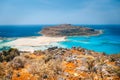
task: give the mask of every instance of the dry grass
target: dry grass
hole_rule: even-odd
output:
[[[48,79],[49,80],[53,78],[53,79],[57,80],[58,79],[54,76],[61,75],[62,71],[61,61],[60,60],[56,60],[49,57],[51,56],[47,57],[44,59],[39,61],[39,60],[31,64],[29,68],[28,69],[28,70],[31,74],[36,75],[36,73],[39,77],[39,79]],[[47,58],[47,62],[46,60]]]

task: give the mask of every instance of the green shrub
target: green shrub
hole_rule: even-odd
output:
[[[16,49],[12,48],[7,51],[2,51],[2,53],[0,53],[0,62],[7,61],[7,62],[10,61],[15,57],[20,55],[19,51]]]

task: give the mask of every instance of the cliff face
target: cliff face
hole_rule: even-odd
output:
[[[46,28],[43,29],[40,33],[46,36],[79,36],[86,35],[84,36],[88,35],[86,36],[91,35],[96,35],[101,33],[100,30],[95,30],[91,28],[76,26],[74,26],[70,24],[61,24],[63,25],[54,26],[50,26]]]

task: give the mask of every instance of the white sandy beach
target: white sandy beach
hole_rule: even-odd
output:
[[[27,37],[27,38],[19,38],[15,40],[7,43],[7,45],[9,45],[15,48],[17,48],[20,49],[21,51],[30,51],[33,52],[34,50],[32,47],[38,47],[38,46],[47,46],[47,45],[50,45],[50,44],[55,42],[65,41],[65,37],[46,37],[46,36],[39,36],[39,37]],[[26,47],[26,46],[28,46]],[[29,47],[27,48],[27,47]]]

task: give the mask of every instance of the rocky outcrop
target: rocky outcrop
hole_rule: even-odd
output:
[[[104,55],[106,54],[96,52],[82,48],[80,48],[74,47],[70,49],[62,48],[52,47],[48,49],[43,51],[36,51],[33,53],[25,54],[21,54],[21,55],[14,58],[13,60],[6,62],[5,61],[0,63],[0,80],[119,80],[120,78],[120,68],[119,64],[120,60],[120,54],[108,55]],[[10,52],[11,52],[11,50],[9,51]],[[14,50],[12,50],[13,51],[14,53]]]
[[[63,25],[51,26],[44,28],[43,29],[40,33],[43,35],[48,36],[83,36],[96,35],[101,33],[101,30],[96,30],[91,28],[78,26],[74,26],[70,24],[61,24]]]

